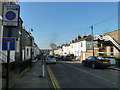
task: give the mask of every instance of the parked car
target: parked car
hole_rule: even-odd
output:
[[[47,55],[46,60],[46,64],[48,64],[52,63],[56,64],[56,58],[52,55]]]
[[[59,59],[59,55],[55,55],[53,56],[57,59]]]
[[[62,60],[63,60],[64,55],[63,57],[63,55],[59,55],[57,58],[57,59]]]
[[[63,60],[68,61],[72,61],[72,57],[67,55],[68,56],[64,56],[63,59]]]
[[[105,59],[101,57],[97,57],[91,56],[85,60],[82,61],[82,64],[87,66],[91,66],[93,68],[99,68],[97,67],[102,68],[107,68],[111,66],[110,60]]]
[[[31,61],[34,63],[37,63],[38,61],[39,60],[35,59]]]
[[[108,60],[110,60],[111,65],[115,65],[116,63],[116,61],[114,57],[102,57]]]

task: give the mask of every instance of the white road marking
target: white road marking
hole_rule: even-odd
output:
[[[74,68],[78,70],[86,73],[90,75],[94,76],[103,80],[109,83],[117,84],[118,85],[117,83],[109,81],[110,80],[105,79],[102,77],[96,75],[87,71],[80,69],[71,65],[65,64],[66,65],[70,67]]]

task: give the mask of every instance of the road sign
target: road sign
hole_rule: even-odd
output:
[[[18,21],[19,17],[19,12],[20,6],[16,4],[14,5],[8,4],[6,5],[5,3],[4,7],[3,18],[3,25],[6,26],[18,26],[18,22],[19,20]]]
[[[5,16],[7,17],[5,18],[9,20],[13,20],[17,17],[16,16],[15,12],[11,11],[8,11]]]
[[[2,50],[7,51],[14,51],[15,49],[16,43],[15,45],[16,41],[16,38],[3,38],[2,43]]]

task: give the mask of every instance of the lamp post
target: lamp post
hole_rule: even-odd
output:
[[[90,26],[91,30],[92,40],[92,45],[93,55],[94,57],[94,46],[93,39],[94,41],[93,29],[93,25]]]

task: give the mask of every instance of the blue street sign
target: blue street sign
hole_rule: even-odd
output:
[[[9,51],[14,51],[15,49],[16,38],[3,38],[2,41],[2,50],[6,51],[11,50]]]

